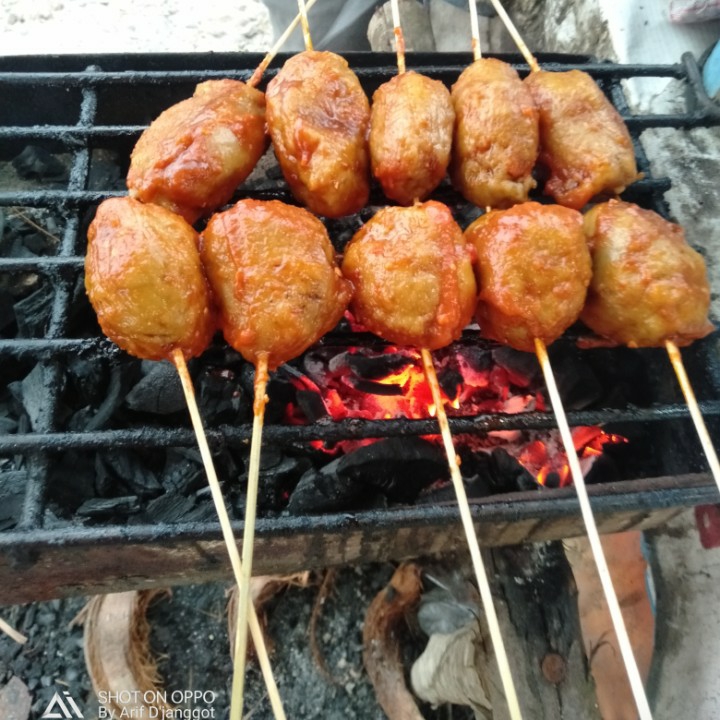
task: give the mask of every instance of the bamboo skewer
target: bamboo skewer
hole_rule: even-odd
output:
[[[250,600],[250,583],[252,572],[257,500],[259,479],[260,456],[265,408],[267,402],[266,389],[268,381],[268,353],[259,353],[255,373],[253,411],[254,415],[248,473],[248,482],[246,494],[246,505],[243,534],[241,580],[238,589],[236,632],[234,644],[234,653],[235,661],[240,664],[233,677],[233,697],[237,693],[242,700],[244,681],[244,669],[247,650],[247,621],[254,612],[254,608]],[[230,720],[240,720],[242,715],[242,702],[237,707],[237,715],[231,712]]]
[[[173,352],[172,358],[179,375],[208,479],[209,485],[238,588],[242,586],[244,576],[242,564],[227,511],[196,401],[193,386],[182,351],[176,348]],[[236,625],[249,626],[275,719],[284,720],[286,717],[272,671],[264,638],[254,607],[251,605],[246,612],[247,622],[241,620],[239,614]],[[231,717],[239,717],[242,713],[242,684],[239,698],[233,693],[231,700]],[[233,684],[233,691],[236,686],[235,679],[239,674],[244,676],[244,661],[237,654],[236,644],[235,665]],[[238,708],[237,713],[233,716],[233,710]]]
[[[533,55],[528,48],[523,39],[505,10],[500,0],[491,0],[492,4],[522,55],[528,64],[532,72],[540,71],[540,67]],[[474,2],[471,0],[471,4]]]
[[[475,572],[479,590],[483,604],[510,714],[511,720],[522,720],[519,703],[493,600],[488,578],[476,536],[468,501],[441,395],[438,381],[430,351],[423,347],[421,353],[425,374],[430,387],[450,470],[451,477],[456,495],[461,518]]]
[[[313,50],[313,46],[312,41],[307,13],[307,7],[304,0],[298,0],[299,13],[301,20],[301,24],[305,47],[306,51]]]
[[[497,660],[511,720],[522,720],[518,699],[509,664],[488,578],[473,525],[472,517],[449,427],[431,354],[427,348],[421,348],[421,354],[425,376],[430,387],[434,403],[462,522],[467,541]],[[398,0],[391,0],[391,7],[396,45],[398,73],[400,75],[406,71],[404,37],[401,26]],[[419,199],[415,198],[414,204],[419,205]]]
[[[260,81],[265,71],[285,43],[301,21],[301,15],[299,12],[294,19],[268,52],[253,73],[247,83],[248,86],[255,87]],[[318,1],[316,0],[308,0],[304,5],[305,14]]]
[[[27,642],[27,637],[18,631],[14,628],[8,623],[4,619],[0,618],[0,631],[4,633],[17,643],[22,645]]]
[[[612,581],[591,507],[583,475],[575,449],[570,429],[559,394],[544,341],[535,338],[536,354],[540,363],[567,456],[568,462],[576,491],[590,546],[595,561],[618,641],[639,715],[640,720],[652,720],[652,716],[644,688]]]
[[[695,394],[686,372],[680,351],[676,344],[672,340],[667,340],[665,346],[687,404],[692,419],[715,481],[720,491],[720,465],[716,451],[711,440],[705,423],[699,408]]]
[[[469,0],[469,9],[471,25],[471,45],[474,61],[481,59],[482,55],[479,31],[479,24],[476,4],[475,0]]]

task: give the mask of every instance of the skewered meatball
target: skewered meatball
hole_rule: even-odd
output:
[[[357,78],[343,58],[331,52],[305,51],[289,59],[267,88],[267,118],[268,128],[281,169],[295,197],[315,213],[329,217],[338,217],[357,212],[366,204],[369,196],[369,157],[367,139],[370,113],[368,101]]]
[[[452,98],[456,114],[455,146],[451,166],[452,182],[467,200],[481,207],[507,207],[527,200],[529,191],[537,185],[531,175],[537,159],[539,138],[538,115],[532,97],[514,69],[503,61],[483,57],[466,68],[452,88]]]
[[[528,202],[504,211],[492,211],[478,218],[466,231],[466,237],[476,248],[480,292],[476,315],[483,335],[522,351],[534,352],[534,338],[541,339],[548,345],[560,336],[578,317],[582,310],[591,276],[591,259],[583,231],[582,216],[577,211],[557,206],[549,206]]]
[[[209,291],[203,272],[198,249],[198,237],[193,228],[180,217],[159,206],[144,204],[126,197],[109,199],[100,205],[88,231],[88,248],[85,263],[85,282],[88,295],[104,334],[130,354],[149,360],[169,359],[173,350],[180,348],[187,359],[201,354],[211,339],[215,326],[209,303]]]
[[[447,207],[435,200],[407,208],[387,207],[381,210],[355,234],[345,250],[343,272],[353,283],[355,291],[351,309],[356,319],[372,332],[394,343],[434,349],[447,345],[459,336],[472,317],[476,299],[476,285],[472,265],[472,252]]]
[[[324,225],[308,211],[276,201],[242,200],[231,208],[212,217],[201,237],[201,252],[209,280],[220,309],[220,322],[226,340],[249,361],[256,364],[261,353],[268,353],[268,366],[271,370],[301,353],[337,324],[345,310],[351,294],[351,286],[342,276],[335,263],[334,252]]]
[[[579,210],[596,194],[608,192],[618,194],[640,177],[637,170],[631,137],[621,117],[592,78],[584,72],[573,70],[568,72],[550,72],[542,71],[531,73],[525,80],[540,113],[540,161],[550,169],[550,176],[545,187],[545,193],[550,195],[560,204]]]
[[[662,346],[667,339],[681,346],[708,335],[714,328],[708,319],[710,290],[703,258],[687,244],[681,227],[665,220],[655,213],[625,202],[611,201],[592,208],[585,216],[584,222],[593,259],[593,277],[588,293],[587,303],[581,317],[582,321],[598,334],[631,347]]]
[[[268,140],[265,130],[265,98],[262,92],[239,81],[224,79],[204,82],[198,85],[193,96],[165,110],[142,134],[132,153],[127,183],[131,196],[143,201],[161,205],[181,215],[191,223],[229,201],[238,185],[248,177],[267,148]]]
[[[416,199],[423,200],[436,188],[445,175],[450,159],[455,115],[449,92],[442,83],[415,72],[409,71],[397,76],[380,86],[373,96],[370,131],[370,157],[373,176],[379,180],[386,196],[404,205],[410,205]]]

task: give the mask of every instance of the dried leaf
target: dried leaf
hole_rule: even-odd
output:
[[[451,634],[435,634],[431,636],[423,653],[413,665],[411,672],[411,683],[414,691],[420,698],[434,706],[446,703],[470,706],[478,719],[488,720],[492,718],[492,706],[485,683],[488,672],[489,659],[486,654],[479,624],[475,622]]]
[[[610,615],[590,547],[586,537],[564,541],[566,555],[571,566],[578,590],[578,604],[585,649],[595,683],[598,705],[603,717],[614,720],[635,720],[637,712]],[[647,678],[653,653],[655,622],[647,592],[645,575],[647,564],[641,552],[641,533],[636,531],[602,536],[601,541],[641,677]]]
[[[267,650],[271,654],[273,648],[272,641],[265,632],[267,625],[267,618],[264,609],[264,605],[279,593],[292,586],[304,588],[309,586],[311,575],[309,570],[297,573],[285,575],[271,575],[252,577],[250,581],[250,598],[254,606],[265,637]],[[228,601],[227,605],[229,646],[231,657],[234,661],[234,645],[237,611],[237,586],[233,585],[227,592]],[[248,638],[248,651],[253,650],[252,638]]]
[[[32,703],[32,698],[28,689],[24,682],[18,676],[13,676],[7,684],[0,691],[0,717],[4,720],[28,720],[30,714]]]
[[[162,717],[173,708],[162,703],[162,694],[157,692],[161,682],[149,645],[149,625],[146,618],[147,609],[152,600],[167,591],[155,591],[127,592],[93,597],[76,620],[84,623],[84,649],[86,663],[96,696],[103,692],[107,697],[118,698],[126,697],[130,700],[125,704],[116,698],[106,708],[114,713],[114,717]],[[143,697],[156,697],[156,703],[151,707],[142,702]]]
[[[422,588],[419,566],[411,563],[399,565],[388,585],[375,598],[369,607],[366,615],[363,633],[363,656],[365,668],[373,685],[378,702],[390,720],[422,720],[422,716],[412,695],[405,684],[404,672],[398,637],[405,622],[405,615],[418,605]]]

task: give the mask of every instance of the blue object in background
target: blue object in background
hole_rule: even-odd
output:
[[[718,41],[713,48],[704,63],[702,72],[703,78],[703,85],[709,97],[716,101],[720,101],[720,41]]]

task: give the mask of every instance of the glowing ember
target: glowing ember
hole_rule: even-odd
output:
[[[329,418],[335,421],[351,418],[374,419],[410,418],[415,419],[434,417],[436,412],[424,374],[419,352],[393,346],[377,350],[354,348],[338,353],[327,347],[312,361],[312,378],[294,371],[292,380],[297,389],[314,393],[320,398]],[[439,379],[448,416],[473,416],[486,413],[512,414],[546,410],[546,403],[541,391],[533,389],[531,381],[516,368],[509,369],[493,362],[489,350],[458,344],[434,354]],[[557,431],[537,432],[511,430],[456,436],[456,442],[475,452],[490,452],[493,448],[502,447],[512,455],[543,485],[563,486],[572,483],[566,455]],[[625,438],[608,434],[598,427],[579,427],[572,430],[574,442],[585,475],[606,445],[627,442]],[[329,449],[321,441],[312,441],[311,447],[332,453],[345,452],[376,440],[344,441]],[[297,405],[291,404],[287,407],[286,422],[305,425],[309,420]]]

